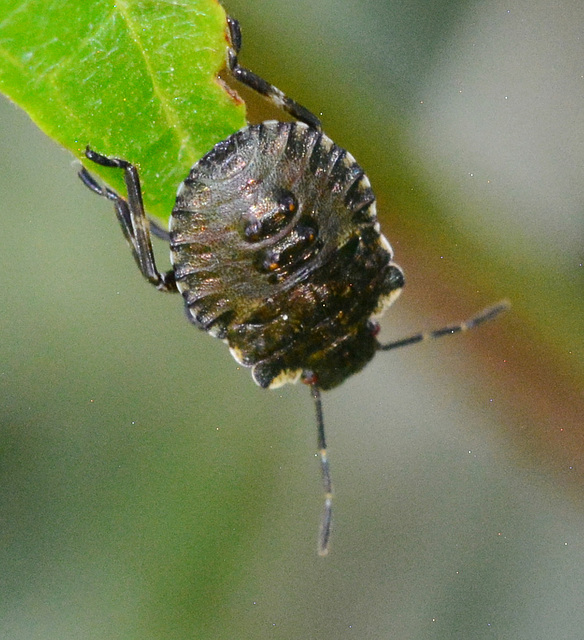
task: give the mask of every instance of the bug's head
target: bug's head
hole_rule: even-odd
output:
[[[287,383],[293,383],[301,379],[305,384],[317,386],[320,390],[329,390],[339,385],[354,374],[362,370],[373,357],[380,347],[376,337],[377,332],[375,323],[367,322],[347,335],[322,349],[315,351],[309,356],[305,355],[302,368],[291,366],[281,357],[265,360],[252,367],[252,375],[256,383],[263,388],[277,388]]]
[[[377,337],[379,330],[379,326],[376,320],[398,297],[404,285],[403,271],[394,262],[388,262],[378,282],[378,289],[374,292],[370,292],[368,301],[365,291],[360,291],[369,313],[374,310],[367,320],[361,319],[353,325],[345,328],[346,332],[341,339],[336,338],[328,342],[323,342],[324,347],[311,353],[307,358],[303,369],[302,380],[308,384],[315,384],[322,390],[332,389],[363,369],[373,357],[380,347]]]
[[[308,384],[316,384],[321,390],[329,390],[339,385],[354,374],[362,370],[373,357],[378,349],[378,344],[375,336],[376,331],[368,324],[363,326],[340,341],[323,350],[316,353],[310,358],[302,376],[303,381]]]

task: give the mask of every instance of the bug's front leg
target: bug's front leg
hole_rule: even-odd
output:
[[[80,179],[89,189],[113,202],[118,220],[137,264],[144,277],[159,290],[173,292],[177,291],[173,270],[161,274],[157,269],[151,242],[150,229],[150,222],[145,214],[140,183],[137,167],[126,161],[118,158],[111,158],[100,154],[87,147],[86,152],[86,157],[93,162],[102,166],[123,169],[128,196],[127,201],[114,191],[106,187],[102,187],[86,169],[82,168],[79,173]]]
[[[493,319],[510,308],[510,304],[508,300],[503,300],[498,303],[485,309],[466,321],[454,324],[435,330],[414,334],[405,338],[387,343],[378,343],[377,348],[382,351],[387,351],[425,341],[439,338],[445,336],[467,331],[479,326]]]

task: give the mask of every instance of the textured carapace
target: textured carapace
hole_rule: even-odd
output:
[[[392,249],[380,231],[375,212],[375,199],[366,175],[350,154],[333,143],[326,135],[304,124],[270,121],[244,128],[216,146],[193,167],[187,179],[180,185],[171,220],[171,257],[178,289],[184,297],[189,317],[196,325],[227,341],[236,360],[246,366],[252,366],[254,379],[261,387],[273,387],[296,379],[304,373],[317,380],[320,389],[332,388],[363,367],[378,349],[370,319],[393,300],[403,285],[403,273],[392,261]]]

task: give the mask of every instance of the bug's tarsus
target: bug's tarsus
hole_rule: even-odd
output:
[[[78,176],[84,185],[92,191],[97,194],[101,196],[108,197],[106,193],[107,189],[102,187],[96,180],[89,172],[85,167],[81,167],[78,173]]]
[[[172,292],[177,291],[173,270],[163,274],[157,269],[151,243],[150,230],[154,225],[153,234],[168,240],[168,234],[149,220],[145,214],[139,177],[136,167],[127,161],[102,155],[87,147],[85,154],[89,160],[102,166],[123,169],[128,196],[127,200],[109,188],[101,186],[89,172],[83,167],[79,172],[79,176],[84,185],[97,194],[113,202],[118,220],[137,264],[144,277],[159,290]]]
[[[427,332],[421,332],[405,338],[387,343],[378,343],[378,349],[384,351],[391,350],[424,341],[439,338],[447,335],[451,335],[469,330],[495,318],[500,314],[509,309],[511,305],[508,301],[504,300],[484,310],[465,321],[454,325],[450,325],[439,329]]]
[[[318,547],[318,555],[323,556],[328,554],[329,548],[332,518],[332,506],[333,492],[329,461],[328,462],[322,405],[321,393],[316,383],[311,384],[311,391],[315,404],[317,427],[317,447],[321,462],[321,466],[324,494],[324,504],[319,534]]]
[[[250,70],[239,65],[238,56],[242,42],[240,27],[238,21],[228,16],[227,21],[231,43],[228,53],[228,65],[233,76],[240,82],[266,98],[271,102],[288,113],[296,119],[319,131],[321,130],[321,123],[318,117],[306,108],[290,98],[280,90]]]

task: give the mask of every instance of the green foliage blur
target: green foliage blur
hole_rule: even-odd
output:
[[[214,145],[245,124],[245,108],[226,92],[216,77],[225,64],[226,35],[225,12],[215,0],[190,0],[186,3],[142,2],[111,3],[102,1],[90,3],[66,3],[31,0],[0,9],[0,90],[25,110],[40,128],[79,158],[83,158],[87,144],[104,155],[120,157],[139,165],[146,206],[150,214],[166,221],[173,206],[176,187],[190,167]],[[94,165],[90,168],[118,190],[125,188],[122,173]]]

